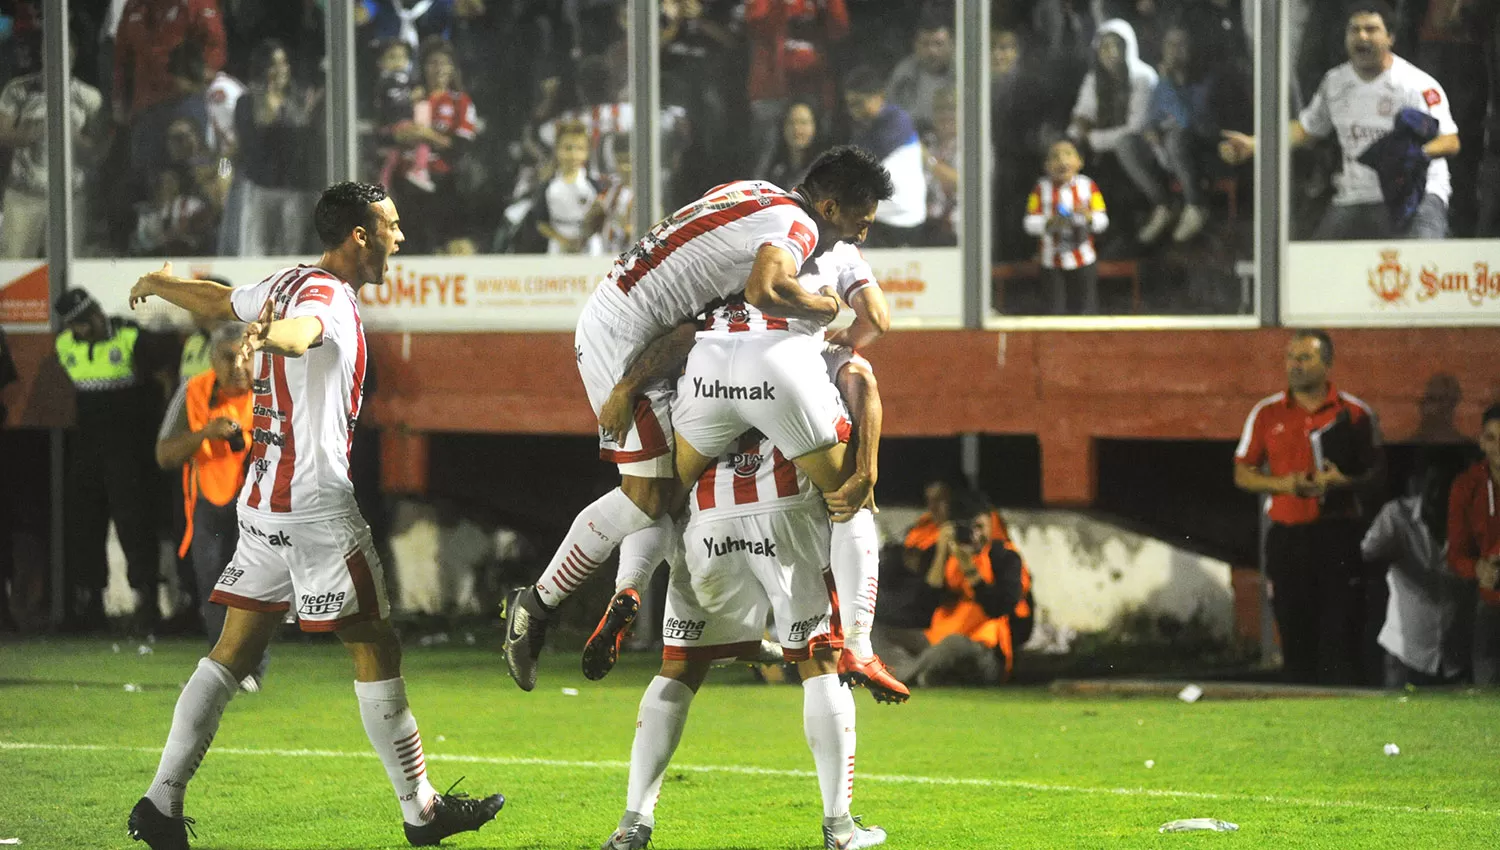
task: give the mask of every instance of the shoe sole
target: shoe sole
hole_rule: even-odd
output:
[[[618,594],[612,601],[608,610],[586,645],[582,655],[582,671],[587,679],[597,681],[606,676],[618,661],[620,646],[626,633],[638,615],[640,604],[636,596],[629,594]]]
[[[855,671],[839,673],[840,682],[848,687],[860,686],[869,691],[874,699],[879,703],[888,704],[902,704],[909,700],[910,696],[893,690],[878,683],[863,673]]]

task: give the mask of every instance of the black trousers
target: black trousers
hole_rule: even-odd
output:
[[[130,587],[145,593],[147,606],[154,605],[159,577],[159,551],[157,530],[158,474],[152,457],[142,448],[76,445],[65,492],[65,561],[69,598],[73,602],[98,600],[108,580],[106,548],[109,522],[113,520],[126,560]],[[90,438],[81,434],[80,445]]]
[[[1272,601],[1282,647],[1285,677],[1290,682],[1344,685],[1355,684],[1359,677],[1361,653],[1363,590],[1360,549],[1361,529],[1356,520],[1328,519],[1304,525],[1272,525],[1266,541],[1268,574],[1273,584]]]

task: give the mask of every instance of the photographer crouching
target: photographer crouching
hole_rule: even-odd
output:
[[[1015,651],[1029,635],[1032,615],[1029,575],[1000,518],[982,494],[958,490],[924,515],[908,534],[903,568],[920,577],[922,585],[938,594],[938,603],[923,634],[927,648],[892,665],[899,678],[925,686],[949,684],[998,684],[1009,679]]]

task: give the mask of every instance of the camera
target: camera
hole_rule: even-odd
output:
[[[956,544],[968,546],[974,544],[974,529],[971,522],[955,522],[953,526],[953,538]]]
[[[245,436],[242,429],[235,427],[228,437],[227,442],[231,450],[235,452],[239,452],[244,450],[246,446]]]

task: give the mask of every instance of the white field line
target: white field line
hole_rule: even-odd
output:
[[[1400,806],[1369,802],[1140,788],[1077,786],[1001,779],[860,773],[856,777],[863,782],[1026,790],[1035,792],[1194,800],[1224,802],[1245,802],[1314,809],[1343,809],[1382,813],[1463,816],[1500,819],[1500,811],[1451,807]],[[616,760],[563,760],[538,758],[481,756],[426,752],[427,761],[480,764],[533,766],[580,770],[628,770],[629,762]],[[221,756],[328,758],[374,760],[378,757],[371,751],[354,752],[313,749],[273,749],[213,747],[211,753]],[[107,745],[35,743],[0,741],[0,751],[50,751],[160,754],[160,748]],[[670,770],[694,773],[707,773],[815,779],[816,773],[808,770],[765,768],[736,765],[708,765],[672,764]]]

